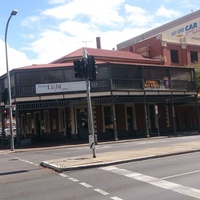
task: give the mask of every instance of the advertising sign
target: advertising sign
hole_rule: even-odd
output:
[[[86,91],[86,82],[84,81],[78,81],[74,82],[70,82],[56,83],[40,84],[36,84],[36,94],[54,93],[67,92],[82,91]]]

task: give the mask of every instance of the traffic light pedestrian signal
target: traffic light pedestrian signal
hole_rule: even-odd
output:
[[[89,75],[88,73],[89,80],[94,81],[96,80],[97,72],[97,66],[95,64],[95,60],[94,56],[88,56],[88,71]]]
[[[1,101],[5,103],[3,104],[7,104],[8,99],[9,97],[8,90],[6,87],[1,94]]]
[[[92,81],[96,80],[97,72],[97,66],[95,64],[95,60],[94,56],[88,56],[87,60],[86,58],[82,58],[82,60],[75,60],[74,62],[74,66],[75,78],[80,78],[84,79],[84,78],[86,79],[87,78]]]
[[[74,66],[75,78],[86,78],[87,74],[86,66],[85,61],[84,59],[80,60],[75,60],[74,62]]]

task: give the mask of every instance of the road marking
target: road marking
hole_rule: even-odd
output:
[[[153,185],[161,188],[169,190],[175,192],[192,197],[199,199],[200,199],[200,190],[193,188],[192,188],[164,180],[150,176],[145,175],[140,173],[130,171],[125,169],[121,169],[117,167],[113,166],[108,166],[110,167],[106,167],[100,168],[106,171],[112,172],[117,174],[125,176],[139,181]]]
[[[68,175],[61,173],[59,173],[59,175],[65,178],[69,176]]]
[[[123,199],[116,197],[111,197],[111,199],[116,200],[123,200]]]
[[[60,176],[65,178],[68,177],[68,179],[74,182],[79,182],[79,180],[74,178],[70,177],[67,175],[63,173],[59,173]],[[109,193],[105,191],[98,188],[93,190],[103,195],[109,195]],[[87,188],[92,188],[93,186],[84,182],[80,182],[79,184]],[[112,200],[124,200],[120,198],[119,198],[115,196],[116,197],[111,197]]]
[[[19,160],[20,161],[33,165],[38,166],[40,165],[27,160],[21,159],[18,157],[14,157],[14,158]]]
[[[84,182],[82,182],[79,184],[88,188],[91,188],[92,186]]]
[[[103,195],[108,195],[109,193],[103,190],[96,188],[98,189],[95,189],[93,190]]]
[[[187,172],[179,174],[168,176],[161,178],[163,180],[171,178],[183,176],[191,174],[198,173],[200,172],[200,170],[196,170],[196,171]]]
[[[70,177],[72,178],[67,178],[70,180],[74,182],[78,182],[80,180]]]

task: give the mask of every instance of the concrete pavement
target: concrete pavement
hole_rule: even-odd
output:
[[[186,153],[190,153],[198,151],[200,151],[200,141],[190,142],[186,142],[185,140],[185,142],[177,144],[173,144],[166,146],[150,148],[145,148],[137,150],[131,151],[122,151],[112,152],[100,153],[96,152],[96,158],[93,158],[92,149],[91,151],[91,155],[84,156],[70,157],[59,159],[45,161],[41,162],[41,166],[49,168],[54,170],[58,172],[61,172],[71,170],[75,170],[87,168],[98,167],[109,165],[118,164],[122,163],[142,160],[162,157],[167,156],[176,155]]]

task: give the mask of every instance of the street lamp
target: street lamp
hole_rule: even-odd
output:
[[[12,125],[13,126],[12,112],[12,108],[11,91],[10,77],[8,61],[7,42],[7,36],[8,26],[10,21],[12,17],[12,16],[17,14],[17,10],[12,10],[12,11],[9,18],[8,18],[5,31],[5,50],[6,62],[7,78],[8,90],[9,98],[8,96],[9,100],[9,105],[8,103],[9,113],[10,127],[11,147],[11,151],[14,151],[14,140],[13,133],[13,129]]]

